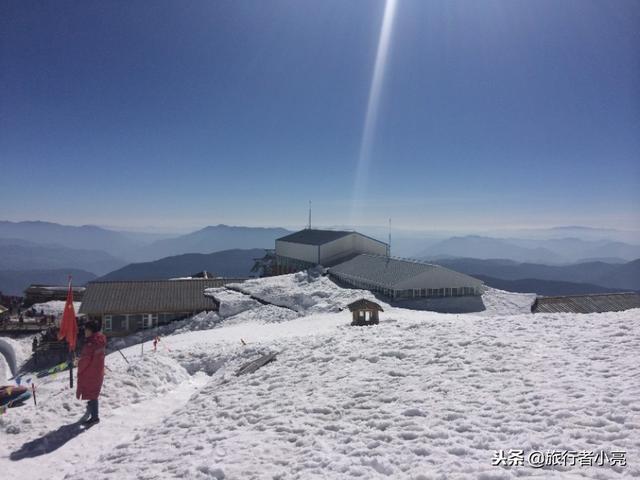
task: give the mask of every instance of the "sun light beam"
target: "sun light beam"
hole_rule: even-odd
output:
[[[351,224],[355,225],[363,207],[364,189],[366,187],[373,143],[373,137],[376,127],[382,89],[385,73],[397,3],[397,0],[386,0],[382,24],[380,31],[376,56],[372,79],[370,87],[367,107],[357,166],[353,191],[351,214]]]

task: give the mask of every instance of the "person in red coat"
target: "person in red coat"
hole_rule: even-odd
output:
[[[99,326],[96,321],[90,320],[85,325],[85,344],[82,350],[77,369],[77,388],[76,395],[78,399],[88,400],[86,414],[82,417],[81,422],[86,425],[91,425],[99,422],[98,399],[101,389],[104,377],[104,370],[106,338],[99,330]]]

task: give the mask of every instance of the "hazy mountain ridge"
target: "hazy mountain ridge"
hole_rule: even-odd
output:
[[[265,249],[233,249],[207,254],[194,253],[168,257],[150,262],[134,263],[101,277],[98,281],[131,280],[151,280],[184,277],[206,270],[214,275],[228,277],[248,277],[254,264],[254,259],[262,257],[265,253]]]
[[[189,253],[209,253],[232,249],[252,249],[256,248],[273,249],[277,238],[287,235],[292,232],[283,228],[251,227],[220,225],[209,226],[191,233],[174,238],[157,241],[138,250],[137,257],[141,259],[152,260]]]
[[[42,245],[49,245],[53,244],[70,248],[85,250],[100,250],[114,256],[129,259],[128,253],[140,247],[144,242],[136,239],[132,234],[127,234],[90,225],[78,226],[63,225],[51,222],[33,221],[18,222],[0,221],[0,238],[9,238],[20,239]]]
[[[617,241],[605,240],[586,240],[574,237],[546,239],[496,238],[473,235],[452,237],[434,244],[415,255],[419,258],[431,259],[444,257],[490,259],[505,258],[520,262],[551,264],[564,264],[577,262],[589,258],[605,258],[612,257],[618,260],[630,261],[640,257],[640,246]]]
[[[520,293],[534,293],[538,295],[549,296],[577,295],[588,294],[615,293],[629,290],[621,289],[615,289],[584,283],[580,283],[548,280],[532,279],[507,280],[476,274],[477,278],[485,282],[488,286],[502,290]]]
[[[515,281],[522,280],[534,280],[589,284],[611,289],[634,290],[640,290],[640,259],[623,264],[609,264],[601,262],[594,262],[566,265],[548,265],[528,263],[522,263],[501,259],[487,259],[457,258],[455,259],[443,259],[433,262],[446,267],[474,276],[485,276],[503,280]]]
[[[76,269],[91,272],[98,275],[106,273],[123,266],[126,262],[100,250],[90,250],[71,248],[55,245],[40,245],[20,239],[0,239],[0,270],[16,270],[20,271],[29,270]]]

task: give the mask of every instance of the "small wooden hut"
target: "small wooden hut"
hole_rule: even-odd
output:
[[[351,325],[358,326],[379,324],[379,319],[378,312],[383,311],[382,307],[378,304],[369,300],[364,299],[360,299],[348,305],[347,306],[352,313],[353,319]]]

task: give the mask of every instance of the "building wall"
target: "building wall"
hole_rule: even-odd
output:
[[[309,245],[276,240],[276,255],[278,256],[291,258],[314,264],[314,265],[318,263],[318,247],[314,245]]]
[[[352,254],[354,250],[354,234],[348,235],[327,243],[320,246],[320,262],[324,265],[331,262],[331,260],[335,260]]]
[[[354,237],[354,248],[357,253],[368,253],[378,255],[387,255],[387,244],[380,242],[362,235],[355,234]]]
[[[356,254],[367,253],[377,255],[386,255],[387,251],[387,246],[383,243],[354,232],[354,233],[325,244],[321,246],[321,263],[326,266],[337,260]]]
[[[140,314],[109,314],[94,316],[90,316],[91,319],[100,320],[103,333],[108,336],[122,336],[134,333],[140,330],[145,330],[168,324],[172,321],[183,319],[194,315],[198,312],[161,312],[163,313]]]

